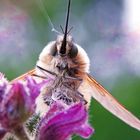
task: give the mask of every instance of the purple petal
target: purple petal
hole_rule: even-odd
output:
[[[42,88],[38,85],[37,85],[36,81],[32,78],[30,77],[28,77],[26,78],[27,82],[27,87],[29,88],[29,92],[32,94],[30,95],[35,102],[36,97],[38,96],[40,92],[40,88]]]
[[[27,95],[23,85],[22,84],[17,82],[16,84],[15,82],[9,90],[8,94],[4,96],[4,98],[1,105],[0,118],[1,123],[4,128],[10,129],[14,127],[18,127],[16,126],[23,121],[28,115],[26,114],[30,114],[29,113],[26,108],[26,102],[30,103],[28,102],[30,101],[26,98]],[[27,101],[25,100],[27,99]]]
[[[7,88],[8,83],[7,79],[4,78],[4,73],[3,75],[0,71],[0,104],[2,100]]]
[[[15,127],[16,127],[27,120],[35,111],[35,100],[38,95],[39,95],[40,89],[40,84],[38,87],[38,84],[31,78],[26,81],[28,82],[22,82],[18,81],[14,83],[11,86],[9,83],[8,88],[8,93],[4,95],[3,99],[0,105],[0,121],[3,127],[8,129],[12,129]]]
[[[2,100],[5,92],[6,86],[7,85],[0,85],[0,104]]]
[[[49,82],[48,80],[43,80],[42,82],[38,83],[31,77],[28,77],[26,78],[27,82],[27,86],[29,89],[29,91],[31,94],[32,99],[35,100],[39,94],[41,90],[41,88]]]
[[[3,127],[9,130],[13,129],[17,127],[26,121],[35,111],[35,101],[41,90],[42,86],[47,84],[47,80],[41,81],[43,82],[38,83],[31,77],[27,77],[26,81],[17,81],[12,84],[8,84],[8,82],[6,83],[4,76],[0,74],[1,81],[0,82],[0,87],[1,91],[0,96],[0,122],[2,126]]]
[[[85,124],[81,126],[81,130],[80,128],[78,128],[77,133],[78,134],[84,138],[89,138],[94,131],[94,130],[89,124]],[[76,131],[76,130],[75,129],[75,131]]]
[[[65,109],[63,105],[62,107],[62,104],[60,104],[57,102],[58,103],[54,102],[50,109],[48,111],[45,117],[45,118],[49,119],[48,120],[56,114],[61,112]]]
[[[46,114],[45,118],[41,121],[39,129],[39,133],[37,139],[42,140],[50,139],[57,140],[65,140],[74,134],[77,134],[85,138],[88,138],[93,132],[93,130],[89,124],[88,126],[87,119],[87,111],[85,110],[85,106],[80,103],[79,103],[65,110],[61,111],[48,120],[48,115]],[[47,119],[46,117],[47,115]]]
[[[4,79],[4,74],[0,72],[0,80]]]

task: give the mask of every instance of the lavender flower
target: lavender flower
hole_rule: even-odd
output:
[[[4,128],[13,129],[11,128],[16,127],[20,124],[18,123],[23,123],[32,113],[34,110],[34,104],[32,104],[32,99],[30,98],[30,94],[27,90],[22,83],[18,82],[16,83],[14,83],[9,90],[7,95],[5,95],[3,100],[1,104],[0,115],[1,123]]]
[[[10,84],[7,82],[6,81],[2,75],[0,75],[0,91],[1,89],[0,96],[0,123],[3,128],[8,132],[10,132],[14,130],[17,130],[18,127],[23,128],[22,126],[25,121],[35,112],[35,101],[40,92],[42,85],[45,84],[46,81],[41,83],[37,83],[30,77],[28,77],[26,81],[18,81],[11,84]],[[3,131],[1,131],[1,135],[4,135]]]
[[[73,134],[77,134],[83,137],[84,138],[88,138],[93,132],[94,131],[88,123],[87,121],[88,119],[88,115],[84,105],[82,103],[76,104],[75,105],[68,108],[69,109],[64,109],[63,107],[58,104],[53,104],[49,111],[46,115],[41,121],[39,125],[38,132],[36,139],[37,140],[44,140],[48,139],[53,140],[65,140],[70,139],[70,138]],[[55,113],[54,111],[55,109]]]
[[[8,81],[4,78],[4,76],[0,71],[0,104],[1,102],[3,97],[5,92],[6,92],[7,85]]]
[[[27,85],[26,85],[29,90],[29,91],[31,94],[30,93],[33,103],[35,101],[37,96],[38,96],[40,92],[42,87],[47,84],[52,80],[49,79],[41,81],[43,82],[37,83],[34,79],[33,81],[32,77],[28,77],[26,78],[27,82]]]
[[[21,140],[29,140],[29,139],[24,129],[23,125],[28,119],[35,111],[35,101],[38,96],[40,92],[41,88],[49,82],[49,80],[42,81],[41,83],[37,83],[35,80],[30,77],[26,77],[26,81],[18,81],[11,84],[6,80],[2,74],[0,74],[0,140],[4,137],[7,132],[14,132],[17,137]],[[70,139],[73,134],[76,134],[81,136],[84,138],[88,138],[93,132],[94,131],[88,123],[88,115],[87,111],[82,103],[80,103],[70,106],[65,106],[58,101],[51,104],[49,111],[46,114],[41,120],[37,128],[36,140],[47,140],[45,139],[54,140],[66,140]]]

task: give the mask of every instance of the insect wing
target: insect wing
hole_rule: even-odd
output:
[[[103,88],[104,87],[100,85],[94,78],[89,75],[87,75],[86,79],[85,79],[83,84],[86,84],[87,87],[89,92],[94,99],[95,99],[105,108],[117,117],[122,120],[129,125],[135,128],[140,131],[140,120],[137,118],[130,112],[121,105],[110,93]]]
[[[23,74],[20,76],[12,80],[11,83],[15,82],[19,80],[26,80],[24,79],[28,76],[33,76],[31,75],[35,74],[35,69],[33,69],[29,71],[24,74]]]
[[[29,76],[33,76],[35,80],[39,82],[39,81],[43,81],[42,80],[47,78],[46,72],[35,69],[33,69],[29,71],[14,79],[9,83],[11,83],[15,82],[19,80],[26,80],[26,77]]]

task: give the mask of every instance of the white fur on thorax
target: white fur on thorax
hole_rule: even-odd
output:
[[[80,55],[80,56],[83,60],[86,65],[84,70],[85,70],[86,73],[89,73],[90,72],[89,67],[90,69],[90,61],[88,56],[86,52],[80,45],[76,44],[75,45],[77,46],[78,50],[78,55]]]
[[[43,55],[50,54],[51,47],[54,45],[55,45],[56,41],[52,41],[48,43],[44,48],[40,54],[39,58],[41,59],[43,57],[45,56]]]
[[[50,50],[51,52],[51,47],[55,45],[56,41],[53,41],[51,42],[46,46],[45,47],[42,51],[39,56],[39,60],[37,61],[37,65],[44,67],[42,68],[47,68],[49,63],[50,63],[50,60],[47,58],[51,57]]]
[[[51,51],[51,47],[55,45],[56,41],[53,41],[51,42],[46,46],[45,47],[42,51],[39,56],[39,60],[38,60],[36,65],[37,65],[45,69],[50,71],[55,72],[55,69],[52,67],[55,67],[54,60],[53,61],[53,56],[51,56],[50,51]],[[39,74],[43,76],[45,76],[47,75],[43,75],[43,74],[40,70],[36,69],[37,74]]]

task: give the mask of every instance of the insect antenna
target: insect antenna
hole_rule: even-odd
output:
[[[66,44],[67,38],[68,28],[69,18],[70,10],[71,0],[69,0],[68,5],[66,17],[66,21],[65,28],[64,36],[62,44],[60,51],[61,54],[65,54],[66,52]]]
[[[59,34],[63,34],[61,33],[55,29],[55,28],[50,17],[49,16],[45,6],[44,5],[42,0],[36,0],[37,3],[40,9],[49,23],[49,24],[51,27],[51,31],[56,33]]]
[[[65,33],[63,28],[60,24],[60,27],[62,31],[63,35]]]
[[[65,33],[63,28],[60,24],[60,27],[62,31],[63,35]],[[67,34],[69,34],[73,28],[73,26],[68,30]]]
[[[69,34],[73,28],[73,25],[69,30],[67,34]]]

